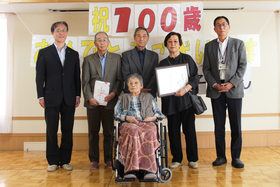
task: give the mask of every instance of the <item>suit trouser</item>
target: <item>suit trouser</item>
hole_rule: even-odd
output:
[[[106,110],[104,106],[97,106],[96,108],[92,109],[87,108],[88,127],[89,147],[89,158],[91,162],[95,161],[99,162],[99,139],[100,123],[102,120],[103,136],[104,140],[103,141],[104,159],[104,163],[108,162],[106,161],[111,161],[111,142],[112,130],[114,126],[114,109],[110,110]]]
[[[216,151],[217,157],[219,157],[226,158],[225,149],[225,132],[226,112],[226,108],[228,108],[229,119],[231,131],[231,153],[232,159],[239,158],[241,153],[242,143],[241,120],[242,98],[236,99],[227,98],[226,93],[221,93],[221,95],[216,99],[211,99],[213,114],[215,126],[215,133]]]
[[[167,115],[168,125],[168,134],[169,136],[171,153],[173,157],[172,162],[182,162],[183,158],[182,148],[181,143],[181,124],[182,122],[182,127],[184,135],[185,135],[187,158],[189,162],[191,161],[195,162],[198,160],[197,143],[196,133],[195,126],[195,116],[192,107],[178,113],[176,113],[172,115]]]
[[[60,106],[54,107],[46,107],[45,110],[46,132],[47,146],[46,155],[49,165],[54,165],[52,164],[59,165],[68,164],[71,160],[72,149],[73,145],[73,128],[74,120],[75,106],[67,106],[63,98],[62,104],[61,102]],[[60,148],[58,145],[57,134],[59,122],[59,114],[61,117],[61,141]]]

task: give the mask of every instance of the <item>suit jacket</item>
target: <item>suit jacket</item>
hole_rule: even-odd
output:
[[[116,103],[123,86],[123,82],[121,70],[121,59],[120,55],[108,52],[107,53],[106,61],[105,65],[104,78],[102,78],[102,72],[101,63],[98,54],[98,52],[95,53],[90,55],[84,58],[84,60],[82,68],[82,86],[84,97],[84,106],[92,109],[96,107],[91,105],[90,106],[89,99],[93,97],[95,82],[97,80],[108,82],[110,82],[110,89],[109,93],[114,92],[116,93],[116,95],[112,100],[108,102],[107,106],[105,108],[109,110],[110,109],[114,109],[114,107]]]
[[[38,98],[44,97],[45,105],[46,107],[50,107],[59,106],[64,98],[65,101],[68,106],[75,106],[76,100],[76,96],[81,96],[80,68],[79,57],[78,52],[68,47],[66,49],[64,68],[62,65],[55,46],[54,44],[50,46],[40,50],[38,56],[36,67],[36,78],[37,94]]]
[[[158,60],[158,54],[152,51],[146,49],[146,51],[144,61],[144,66],[142,71],[142,69],[138,53],[135,47],[134,49],[133,49],[122,53],[122,70],[123,78],[125,82],[125,87],[124,91],[125,93],[129,93],[129,91],[127,85],[127,79],[128,75],[135,73],[136,73],[140,74],[143,78],[143,87],[147,89],[151,89],[150,93],[156,98],[157,86],[155,71],[155,67],[158,66],[159,61]]]
[[[228,47],[226,57],[226,71],[225,82],[231,82],[234,86],[225,94],[229,98],[244,98],[244,88],[243,77],[245,73],[247,64],[246,54],[246,50],[244,44],[244,42],[238,39],[233,38],[229,37],[228,42]],[[216,83],[221,83],[219,71],[218,66],[219,66],[218,53],[218,44],[217,39],[215,39],[205,45],[204,58],[203,67],[203,71],[205,78],[207,82],[207,89],[206,96],[215,99],[219,97],[221,93],[217,92],[219,91],[212,87]]]

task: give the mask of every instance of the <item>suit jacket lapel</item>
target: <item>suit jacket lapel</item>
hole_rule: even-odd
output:
[[[213,42],[212,52],[211,52],[213,55],[214,62],[215,62],[218,69],[219,71],[219,66],[218,51],[218,43],[217,38],[215,42]]]
[[[112,61],[114,60],[110,58],[112,57],[111,56],[110,52],[107,52],[107,55],[105,64],[104,79],[105,81],[110,71]]]
[[[65,53],[65,55],[64,68],[66,64],[67,64],[69,56],[71,52],[69,47],[67,47]]]
[[[55,59],[60,65],[62,67],[61,61],[58,55],[57,49],[56,48],[54,44],[52,44],[51,51],[52,52],[54,57],[55,57]]]
[[[95,54],[94,52],[93,58],[93,62],[94,66],[95,66],[100,78],[102,78],[102,69],[100,60],[98,54],[98,52],[96,52]]]
[[[140,71],[142,75],[143,72],[140,61],[139,56],[135,47],[132,51],[132,56],[131,54],[132,59],[136,66],[139,71],[139,73]]]
[[[233,48],[233,44],[234,46],[232,38],[229,37],[228,40],[228,47],[226,57],[226,78],[228,74],[229,75],[230,75],[231,65],[231,60],[230,60],[232,57],[233,51],[234,53]],[[226,80],[228,80],[227,77]]]

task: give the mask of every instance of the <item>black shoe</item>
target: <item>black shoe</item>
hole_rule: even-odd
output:
[[[227,162],[226,158],[219,157],[211,164],[214,166],[219,166],[223,164],[227,163]]]
[[[232,161],[232,166],[236,168],[244,168],[244,165],[242,161],[238,158],[234,159]]]

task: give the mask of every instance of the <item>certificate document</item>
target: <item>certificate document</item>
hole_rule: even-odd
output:
[[[158,87],[159,95],[159,97],[163,97],[165,96],[172,95],[179,90],[187,85],[188,81],[188,64],[182,64],[178,65],[173,65],[161,67],[157,67],[156,70],[156,75]]]
[[[104,101],[104,98],[109,94],[110,86],[110,82],[99,81],[97,80],[96,79],[95,84],[93,96],[99,103],[99,105],[106,106],[107,106],[107,102]]]

